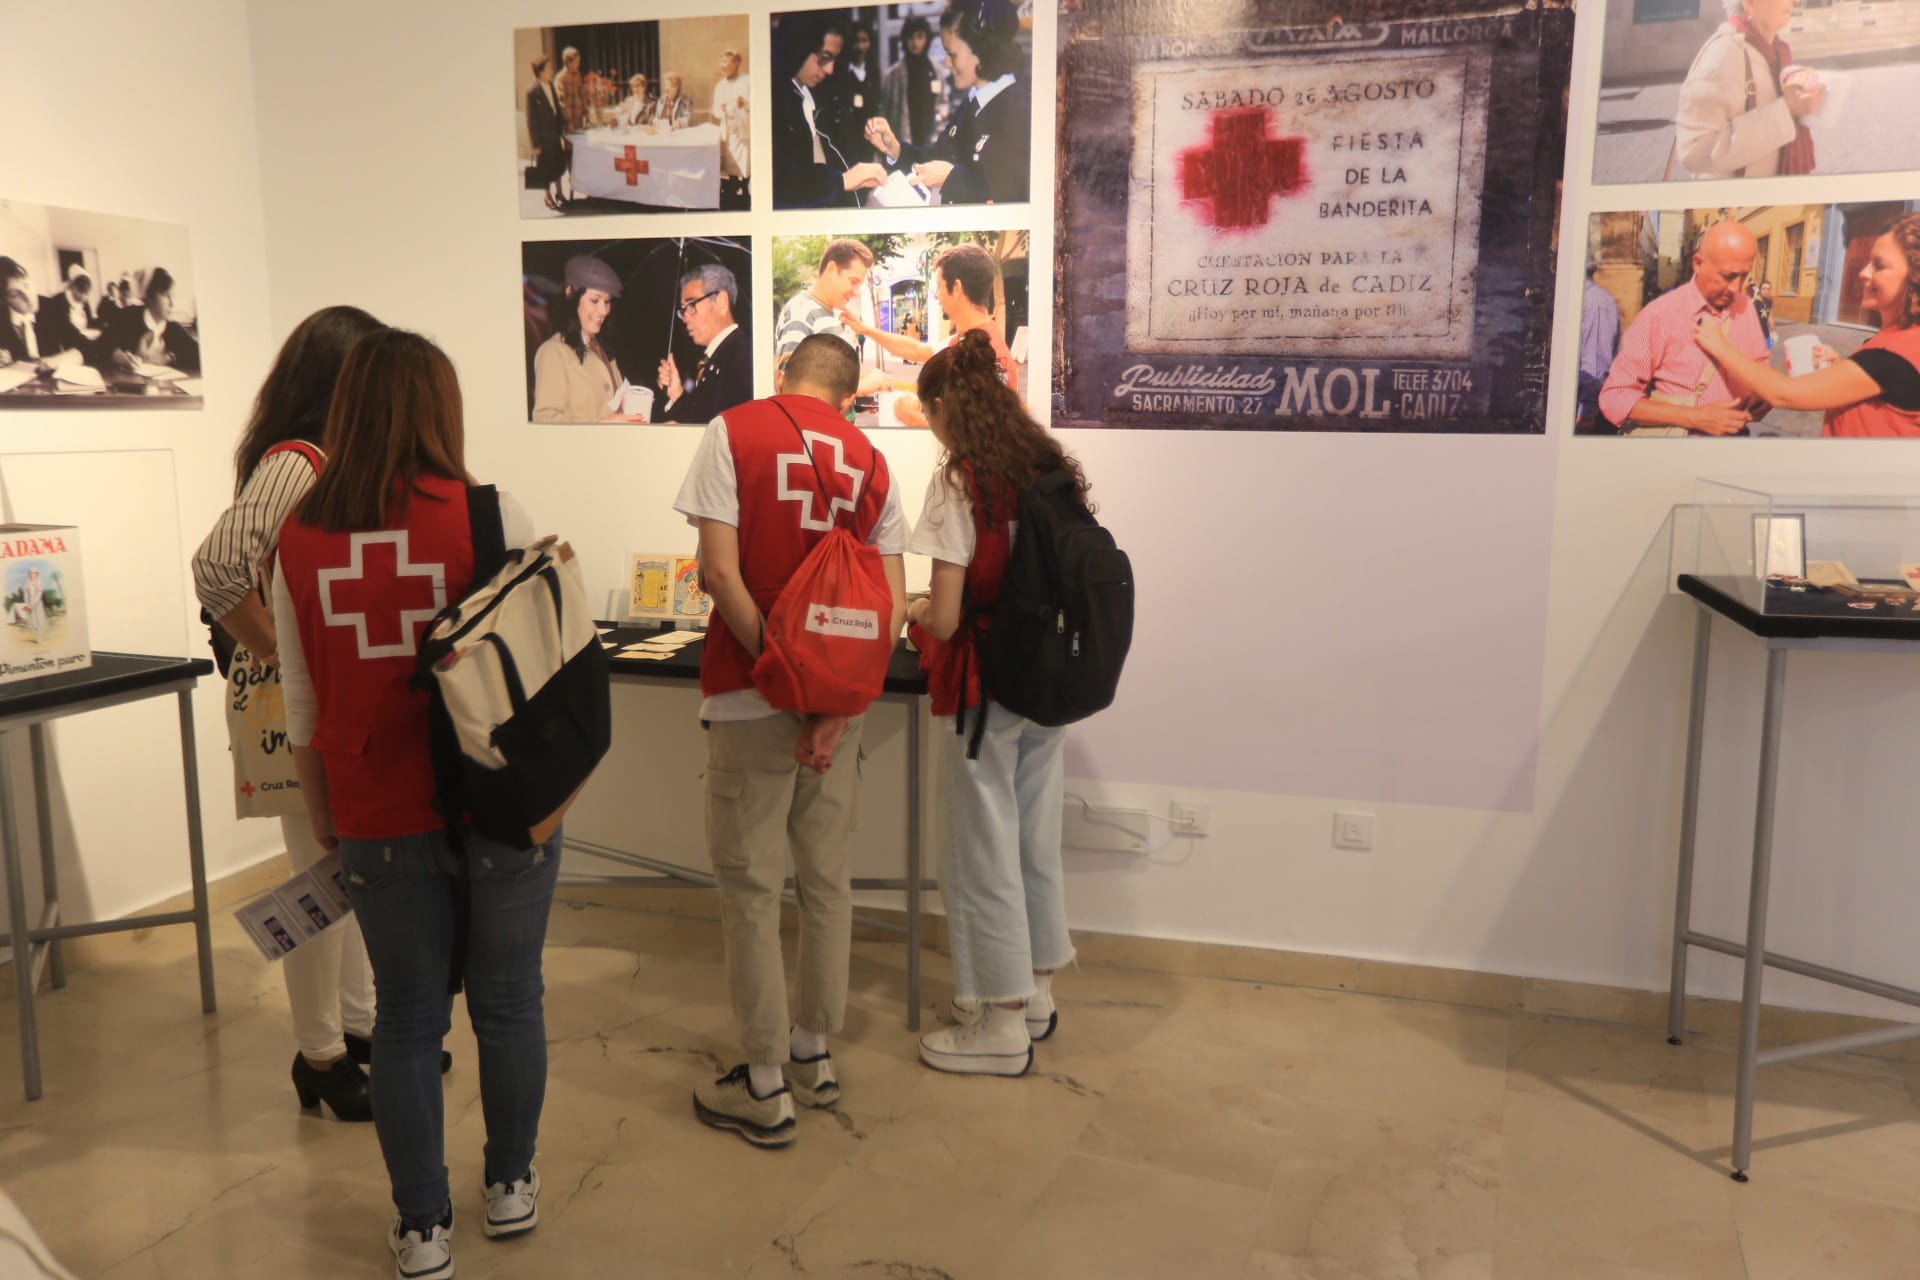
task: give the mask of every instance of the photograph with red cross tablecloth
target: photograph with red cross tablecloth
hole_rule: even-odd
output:
[[[523,218],[750,208],[750,99],[747,67],[749,24],[744,14],[711,17],[526,28],[513,33],[517,160]]]
[[[1054,423],[1065,426],[1445,432],[1544,431],[1558,208],[1574,14],[1563,2],[1522,10],[1498,0],[1461,0],[1418,8],[1401,0],[1266,0],[1212,8],[1164,0],[1086,0],[1063,8],[1060,20]]]

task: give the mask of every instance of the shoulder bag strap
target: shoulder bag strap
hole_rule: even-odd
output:
[[[483,582],[493,577],[506,562],[504,527],[497,487],[492,485],[468,485],[466,491],[468,520],[474,558],[473,582]]]

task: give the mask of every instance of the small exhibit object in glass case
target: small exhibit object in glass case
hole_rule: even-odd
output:
[[[77,527],[54,525],[0,524],[0,655],[0,685],[91,665],[91,653],[88,642]]]

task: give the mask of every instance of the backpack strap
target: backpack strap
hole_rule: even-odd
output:
[[[468,523],[474,558],[473,582],[483,582],[493,577],[506,563],[504,525],[497,486],[491,485],[469,485],[466,489]]]

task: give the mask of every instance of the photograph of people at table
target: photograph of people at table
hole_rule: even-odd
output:
[[[1587,234],[1589,273],[1582,310],[1578,433],[1595,435],[1823,438],[1920,435],[1920,342],[1913,288],[1920,275],[1920,200],[1594,213]]]
[[[955,0],[774,14],[772,19],[775,207],[908,207],[938,204],[1026,202],[1029,197],[1032,49],[1031,23],[1014,0]]]
[[[187,232],[183,226],[0,199],[0,409],[103,405],[130,407],[198,408],[202,406],[200,341]]]
[[[523,297],[528,421],[541,424],[707,423],[727,409],[753,398],[751,343],[745,334],[752,277],[749,247],[744,237],[676,237],[651,239],[528,242],[523,245]]]
[[[1031,403],[1027,365],[1029,233],[1023,230],[776,237],[773,243],[774,347],[776,378],[798,343],[815,333],[828,333],[849,343],[859,355],[861,374],[851,420],[861,427],[924,427],[928,424],[915,392],[920,369],[932,355],[968,332],[982,329],[994,345],[1006,382]]]
[[[1878,4],[1745,0],[1618,0],[1607,5],[1593,170],[1595,183],[1615,183],[1881,172],[1920,168],[1920,134],[1897,125],[1920,68],[1920,6],[1906,0]]]
[[[749,208],[750,202],[748,20],[744,15],[519,29],[514,34],[517,167],[521,175],[521,217]]]

